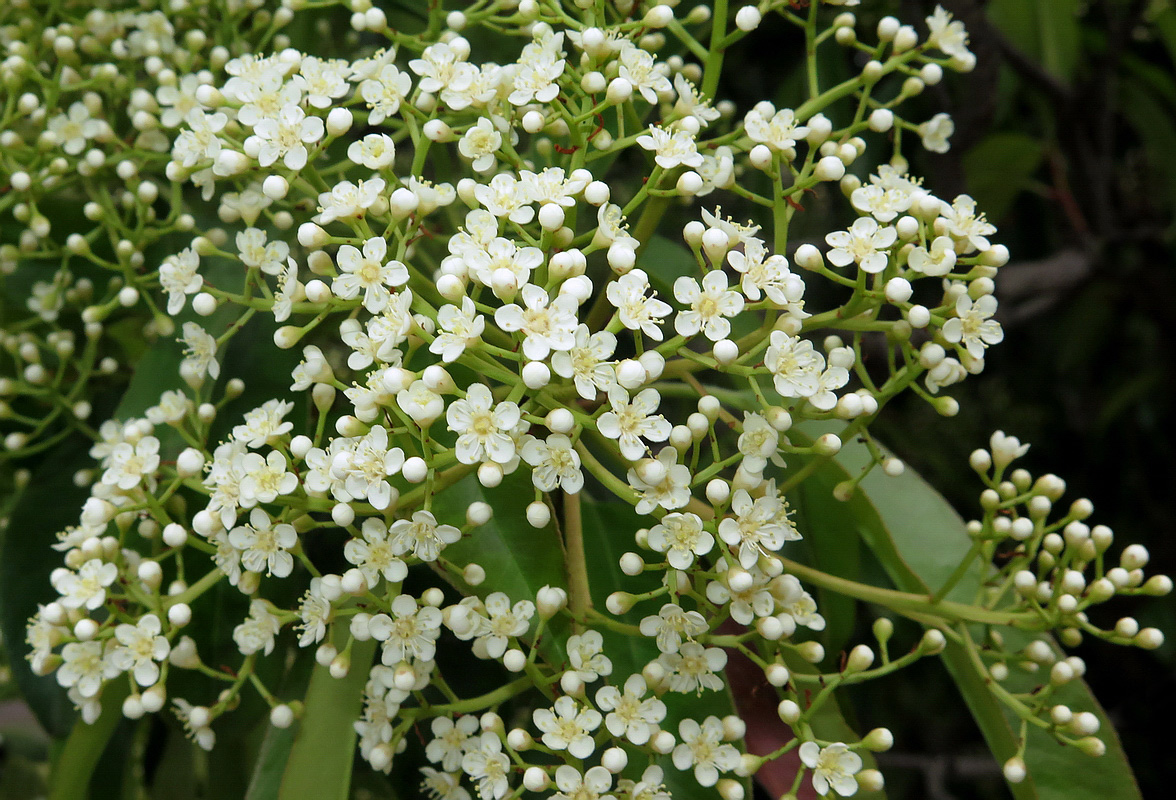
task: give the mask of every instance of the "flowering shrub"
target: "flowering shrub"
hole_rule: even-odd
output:
[[[743,797],[760,768],[794,753],[791,791],[844,796],[883,790],[871,755],[894,743],[885,727],[859,737],[838,712],[837,691],[941,654],[1014,786],[1033,786],[1037,762],[1101,755],[1118,744],[1082,683],[1083,661],[1060,650],[1087,637],[1156,648],[1163,637],[1125,617],[1103,628],[1087,611],[1119,594],[1167,594],[1171,580],[1143,575],[1148,553],[1136,544],[1117,552],[1086,498],[1062,506],[1064,481],[1011,467],[1028,447],[998,431],[971,461],[984,486],[978,519],[963,524],[870,435],[869,425],[892,398],[911,391],[949,417],[959,409],[945,389],[984,369],[986,349],[1002,340],[992,288],[1008,254],[971,197],[934,197],[901,155],[914,138],[932,152],[949,148],[951,118],[904,119],[903,101],[975,62],[962,24],[941,8],[914,27],[887,16],[861,41],[848,2],[685,5],[623,2],[476,2],[456,11],[422,3],[403,25],[367,0],[350,2],[351,47],[332,48],[328,2],[172,2],[165,4],[11,3],[4,15],[3,212],[20,233],[0,251],[9,304],[24,307],[6,333],[5,448],[12,464],[78,434],[92,438],[91,464],[74,475],[90,496],[52,546],[62,558],[26,631],[32,670],[64,687],[82,719],[54,779],[54,797],[80,792],[116,721],[171,710],[198,747],[212,751],[234,715],[269,708],[267,797],[336,796],[349,785],[354,747],[377,774],[420,769],[414,784],[433,799]],[[798,26],[807,45],[807,83],[784,109],[764,100],[747,109],[716,98],[725,56],[772,13]],[[751,660],[778,706],[779,746],[753,753],[724,671],[732,657]],[[847,625],[857,599],[877,608],[873,644],[846,645],[828,632],[827,597]],[[837,550],[860,533],[892,585],[876,586],[838,566]],[[817,65],[837,48],[860,57],[851,78],[831,85]],[[305,19],[322,34],[315,53],[294,49],[281,30]],[[798,215],[824,212],[822,236],[798,242]],[[80,204],[76,230],[56,231],[49,212]],[[112,394],[123,398],[96,429],[94,409]],[[1106,779],[1130,787],[1130,774],[1116,761]],[[911,536],[936,525],[940,541]]]

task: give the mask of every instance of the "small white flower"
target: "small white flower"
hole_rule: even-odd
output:
[[[341,245],[336,259],[342,274],[333,279],[332,290],[336,296],[342,299],[353,299],[363,292],[363,305],[371,313],[378,314],[388,307],[391,295],[387,287],[401,286],[409,280],[408,268],[401,262],[396,260],[385,261],[387,254],[387,242],[381,236],[365,240],[362,251],[350,245]]]
[[[444,401],[440,395],[430,390],[423,380],[416,380],[409,387],[398,392],[396,396],[397,405],[419,425],[423,428],[428,428],[444,411]]]
[[[457,460],[465,464],[474,464],[486,460],[505,465],[515,458],[515,444],[509,433],[519,422],[521,413],[517,404],[509,401],[502,401],[495,405],[491,391],[485,384],[475,383],[469,386],[466,397],[450,404],[446,412],[448,430],[459,434],[454,448]]]
[[[351,539],[344,545],[344,556],[348,562],[359,568],[371,589],[376,587],[381,577],[390,582],[401,582],[407,575],[407,567],[403,561],[396,557],[396,552],[388,538],[388,532],[386,524],[378,518],[370,517],[365,519],[361,528],[362,539]]]
[[[636,746],[647,744],[668,712],[664,703],[656,697],[645,698],[647,684],[641,674],[633,674],[627,678],[622,691],[613,686],[603,686],[596,694],[597,707],[607,712],[604,723],[609,732],[616,737],[623,736]]]
[[[281,620],[270,611],[270,606],[265,600],[253,600],[250,605],[250,614],[242,623],[235,627],[232,634],[239,651],[245,656],[261,651],[268,656],[275,646],[275,639],[281,627]]]
[[[656,442],[667,440],[672,426],[661,414],[655,414],[660,404],[660,395],[655,389],[649,388],[643,390],[630,400],[628,394],[622,387],[615,385],[608,390],[610,410],[603,413],[597,420],[597,428],[601,435],[618,441],[622,455],[633,462],[645,456],[647,447],[641,438]]]
[[[523,444],[519,454],[524,461],[533,467],[532,478],[535,487],[541,491],[550,492],[559,487],[571,495],[579,492],[584,482],[579,454],[575,451],[571,441],[566,435],[556,433],[549,436],[546,441],[532,437]]]
[[[461,155],[470,160],[472,169],[476,172],[482,173],[490,171],[496,163],[496,153],[502,146],[502,135],[494,126],[493,122],[485,117],[480,117],[475,125],[470,127],[458,142],[458,149]]]
[[[977,213],[975,200],[967,195],[959,195],[950,206],[945,201],[939,215],[947,222],[947,232],[957,241],[957,253],[966,254],[976,250],[986,250],[991,246],[988,237],[996,232],[996,227],[989,223],[983,213]]]
[[[361,83],[359,89],[360,94],[370,110],[368,121],[370,125],[378,125],[397,114],[401,103],[409,94],[412,88],[411,75],[401,71],[393,64],[385,64],[376,76]]]
[[[460,530],[450,525],[439,525],[431,512],[422,510],[414,512],[411,520],[396,520],[389,528],[389,534],[394,553],[400,555],[411,553],[422,561],[430,562],[436,560],[444,547],[457,541],[461,538]]]
[[[671,445],[660,450],[656,458],[664,475],[661,479],[651,478],[654,482],[649,482],[634,468],[628,470],[626,477],[630,486],[641,495],[634,509],[638,515],[651,514],[657,506],[671,511],[685,506],[689,503],[691,475],[690,469],[684,464],[678,463],[678,451]]]
[[[696,556],[702,556],[710,552],[714,544],[714,536],[705,530],[701,518],[692,513],[669,513],[664,516],[659,524],[650,529],[648,535],[649,546],[655,551],[667,554],[667,561],[673,568],[683,570],[690,568],[693,564]]]
[[[483,800],[501,800],[509,791],[510,758],[502,752],[502,743],[497,734],[488,732],[482,734],[474,747],[462,757],[461,769],[475,782],[479,796]]]
[[[389,667],[405,661],[429,662],[434,658],[436,651],[436,640],[441,632],[442,612],[437,608],[429,605],[418,606],[417,599],[410,595],[402,594],[395,597],[390,605],[391,616],[380,612],[370,618],[368,628],[373,638],[382,643],[382,662]]]
[[[764,494],[753,500],[747,490],[737,489],[732,498],[731,507],[736,516],[723,519],[718,526],[719,537],[730,546],[739,548],[739,563],[745,569],[750,569],[760,556],[778,551],[786,541],[793,541],[801,538],[788,518],[789,510],[786,502],[776,494],[774,481],[770,481]]]
[[[566,764],[556,767],[555,782],[559,792],[551,796],[551,800],[615,800],[613,795],[607,794],[612,784],[612,774],[603,766],[595,766],[588,769],[582,775],[576,768]]]
[[[997,301],[994,295],[984,295],[974,301],[966,294],[961,294],[955,304],[956,317],[950,319],[943,325],[942,332],[944,339],[950,343],[963,345],[972,358],[982,359],[988,346],[1000,343],[1005,335],[999,323],[992,318],[997,308]]]
[[[512,606],[509,598],[504,592],[494,592],[486,598],[484,604],[488,617],[477,616],[473,632],[477,639],[485,646],[487,654],[492,658],[500,658],[506,650],[509,639],[525,635],[535,612],[535,604],[527,600],[520,600]]]
[[[132,490],[145,480],[150,482],[160,464],[159,449],[159,440],[153,436],[145,436],[134,445],[124,442],[114,446],[109,459],[109,465],[102,475],[101,482],[106,485],[113,485],[124,491]]]
[[[727,654],[722,648],[706,648],[695,642],[687,642],[682,644],[677,653],[664,653],[657,659],[666,671],[666,680],[672,692],[701,694],[703,690],[722,691],[725,685],[720,675],[727,663]]]
[[[386,184],[383,178],[376,177],[366,180],[360,180],[354,184],[349,181],[339,181],[329,191],[318,194],[318,214],[311,219],[319,225],[326,225],[338,219],[349,219],[362,217],[374,205],[380,200]]]
[[[997,430],[990,436],[990,447],[994,464],[1001,470],[1014,460],[1025,455],[1031,447],[1028,443],[1022,444],[1018,438],[1006,435],[1003,431]]]
[[[273,524],[268,514],[260,508],[254,508],[251,512],[249,525],[232,528],[229,534],[229,543],[241,553],[241,561],[246,570],[282,578],[290,575],[293,569],[294,559],[289,551],[298,544],[298,536],[293,526],[285,523]]]
[[[566,647],[571,667],[585,683],[590,683],[600,677],[611,675],[613,668],[611,660],[603,652],[603,636],[597,631],[590,630],[569,637]]]
[[[898,232],[891,226],[880,227],[877,221],[870,217],[859,217],[847,231],[835,231],[826,235],[826,242],[832,247],[827,256],[832,265],[840,267],[856,262],[863,271],[872,274],[882,272],[888,265],[887,249],[895,243]]]
[[[254,134],[259,142],[257,158],[261,167],[269,167],[281,157],[286,168],[296,172],[306,165],[309,155],[306,145],[316,143],[323,137],[325,130],[323,120],[315,116],[307,116],[304,110],[296,105],[290,104],[282,107],[276,119],[261,119],[254,128]]]
[[[283,419],[295,407],[292,402],[272,399],[245,414],[243,424],[235,426],[232,431],[232,438],[251,448],[259,448],[292,430],[294,424]]]
[[[590,400],[594,400],[599,390],[607,391],[615,382],[615,370],[607,360],[614,354],[617,338],[606,330],[590,334],[587,325],[581,324],[576,328],[574,346],[568,350],[555,353],[551,360],[553,370],[563,378],[572,378],[580,396]]]
[[[919,125],[918,130],[924,147],[929,151],[937,153],[947,153],[950,149],[950,137],[954,134],[955,128],[954,122],[948,113],[938,113],[929,120]]]
[[[167,312],[175,316],[183,309],[187,295],[196,293],[203,288],[203,279],[199,273],[199,255],[190,247],[165,258],[159,270],[160,287],[168,294]]]
[[[706,632],[708,628],[705,620],[698,611],[687,611],[675,603],[665,603],[657,615],[651,615],[642,619],[639,626],[642,635],[655,638],[659,650],[663,653],[678,653],[684,635],[687,639]]]
[[[760,104],[746,114],[744,124],[748,136],[753,141],[767,145],[771,149],[778,152],[794,148],[797,142],[804,139],[808,134],[809,128],[797,124],[793,109],[783,109],[776,111],[768,104]]]
[[[694,719],[684,719],[679,724],[680,743],[674,749],[672,755],[673,765],[681,771],[693,767],[695,779],[701,786],[713,786],[718,780],[720,773],[733,770],[739,765],[740,753],[732,745],[722,743],[723,725],[716,716],[707,716],[701,725]]]
[[[533,711],[534,724],[543,733],[542,738],[544,745],[553,750],[566,750],[575,758],[585,759],[594,752],[596,746],[591,734],[598,728],[602,721],[601,713],[591,708],[581,708],[574,698],[568,696],[562,696],[556,700],[552,709],[542,708]]]
[[[132,673],[139,686],[153,686],[159,678],[160,672],[158,663],[166,659],[171,649],[167,639],[160,635],[162,628],[159,618],[154,614],[145,614],[133,625],[125,623],[118,625],[115,629],[115,637],[120,646],[111,651],[110,660],[118,669]]]
[[[609,284],[606,289],[606,298],[618,311],[620,321],[627,328],[635,331],[639,330],[659,342],[663,338],[660,326],[663,318],[672,310],[670,306],[652,294],[648,298],[644,295],[650,288],[648,277],[645,272],[639,269],[634,269]]]
[[[241,468],[245,476],[240,484],[239,495],[240,506],[250,508],[260,503],[272,503],[279,496],[288,495],[298,487],[298,477],[287,470],[286,456],[274,449],[264,458],[258,453],[247,453],[241,457]]]
[[[664,169],[673,169],[680,166],[691,167],[700,167],[704,158],[697,150],[694,134],[686,130],[671,130],[655,125],[650,125],[647,134],[638,137],[636,141],[642,148],[655,152],[655,163]]]
[[[395,144],[393,139],[386,134],[378,133],[364,135],[362,140],[353,141],[349,146],[347,153],[349,160],[366,168],[376,170],[391,166],[395,159]]]
[[[825,796],[831,788],[838,794],[844,797],[853,796],[858,790],[858,784],[853,776],[862,769],[863,762],[858,754],[849,750],[846,744],[838,742],[822,748],[815,742],[809,741],[802,744],[797,752],[803,764],[813,770],[812,781],[814,791],[819,795]]]
[[[65,688],[75,688],[82,698],[95,697],[105,681],[117,677],[121,671],[107,655],[100,641],[89,641],[87,642],[72,642],[65,645],[62,651],[63,662],[56,671],[56,679],[59,685]]]
[[[185,346],[184,352],[186,356],[181,365],[181,374],[189,374],[202,378],[207,375],[215,380],[220,376],[220,366],[217,360],[217,344],[215,339],[196,322],[185,322],[182,329],[181,340]]]
[[[908,264],[911,269],[926,275],[936,277],[948,274],[955,266],[957,259],[954,240],[948,236],[938,236],[932,242],[929,250],[922,246],[917,246],[911,250],[908,256]]]
[[[818,391],[820,386],[820,376],[825,366],[824,356],[814,350],[811,341],[790,336],[785,331],[775,330],[770,334],[770,344],[765,354],[764,364],[772,374],[776,391],[784,397],[810,397]]]
[[[969,38],[963,22],[952,18],[952,14],[942,7],[937,5],[932,15],[925,18],[929,31],[927,41],[929,45],[937,48],[947,55],[953,57],[964,57],[969,55],[968,45]]]
[[[103,605],[106,600],[107,589],[117,578],[119,573],[117,565],[97,559],[92,559],[82,564],[76,572],[54,572],[53,586],[61,596],[60,603],[68,609],[77,609],[84,608],[91,611]]]
[[[464,755],[468,747],[477,742],[475,735],[479,728],[477,715],[465,715],[455,719],[445,716],[436,716],[431,723],[431,730],[433,738],[426,747],[425,752],[426,756],[431,762],[440,764],[443,769],[449,771],[459,769]]]
[[[469,347],[474,346],[479,342],[485,327],[485,318],[478,313],[472,300],[467,297],[462,297],[461,307],[450,304],[443,305],[438,311],[437,322],[441,331],[429,346],[430,352],[440,355],[444,363],[452,363]]]
[[[728,290],[727,275],[717,268],[704,276],[701,287],[695,279],[685,276],[677,278],[673,286],[675,298],[680,302],[689,306],[689,310],[679,312],[675,318],[675,331],[684,336],[692,336],[701,330],[709,340],[718,341],[727,337],[731,329],[728,318],[736,316],[743,310],[744,300],[738,292]]]
[[[575,345],[578,303],[574,297],[563,293],[552,302],[544,288],[528,283],[521,292],[525,308],[512,303],[498,308],[495,313],[495,323],[506,332],[522,331],[525,336],[523,343],[523,352],[529,360],[540,361],[546,359],[550,352],[568,350]]]
[[[782,613],[791,618],[795,623],[816,631],[824,630],[826,623],[822,615],[818,613],[816,603],[810,594],[804,590],[798,579],[791,575],[782,575],[772,581],[770,587],[773,595]]]

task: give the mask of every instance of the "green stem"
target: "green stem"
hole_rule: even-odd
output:
[[[97,721],[91,725],[80,719],[76,722],[51,772],[49,800],[81,800],[88,797],[91,777],[110,739],[122,718],[122,702],[129,692],[129,686],[125,680],[115,680],[106,685],[102,699],[102,711]]]
[[[592,604],[587,568],[581,509],[581,496],[579,492],[571,493],[565,492],[563,508],[564,523],[563,527],[566,569],[568,579],[570,611],[576,619],[582,619]]]

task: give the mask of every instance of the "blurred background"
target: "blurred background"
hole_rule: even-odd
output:
[[[988,214],[1013,256],[996,281],[1006,342],[990,351],[987,371],[950,390],[962,406],[958,418],[944,419],[914,396],[890,409],[876,429],[881,439],[950,498],[965,516],[975,507],[978,484],[966,457],[998,428],[1033,445],[1023,464],[1035,474],[1055,471],[1069,483],[1069,497],[1088,496],[1097,507],[1094,521],[1112,526],[1121,542],[1142,542],[1152,551],[1152,571],[1176,574],[1176,440],[1171,429],[1176,417],[1176,2],[1165,0],[942,0],[942,5],[966,23],[979,67],[968,75],[952,75],[906,106],[907,118],[917,121],[950,112],[957,125],[950,152],[940,155],[911,150],[912,169],[942,198],[969,193]],[[995,765],[944,672],[932,663],[907,671],[858,709],[861,730],[883,723],[894,729],[898,747],[880,759],[893,797],[994,798],[1008,797]],[[1117,727],[1146,797],[1169,797],[1176,774],[1168,725],[1176,715],[1176,599],[1113,603],[1113,612],[1165,630],[1170,642],[1153,653],[1091,643],[1077,650],[1089,665],[1089,680]],[[763,97],[794,106],[803,52],[795,29],[770,16],[733,57],[719,95],[734,99],[742,112]],[[0,673],[0,797],[21,797],[44,746],[5,673]],[[884,0],[859,7],[859,31],[867,31],[886,13],[914,23],[933,11],[935,0]],[[830,46],[824,76],[849,70],[844,51]],[[10,655],[22,645],[6,642]]]

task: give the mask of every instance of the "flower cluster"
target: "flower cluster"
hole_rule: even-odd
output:
[[[845,498],[876,464],[891,476],[903,470],[870,439],[868,425],[892,398],[911,390],[948,416],[958,407],[942,390],[984,369],[986,349],[1002,340],[992,280],[1009,256],[970,197],[938,198],[910,171],[901,149],[904,131],[945,150],[951,120],[907,121],[896,112],[903,101],[973,61],[962,25],[941,9],[925,20],[927,34],[885,17],[873,46],[858,42],[853,14],[764,2],[715,21],[704,4],[680,15],[672,2],[636,14],[634,3],[477,3],[448,13],[432,3],[423,33],[396,31],[368,0],[351,0],[351,25],[381,45],[343,57],[303,52],[270,37],[300,3],[252,15],[256,47],[215,46],[160,12],[94,16],[96,47],[144,60],[159,89],[132,95],[130,121],[173,188],[168,202],[131,168],[113,167],[139,188],[85,213],[100,224],[67,251],[120,275],[101,298],[58,278],[55,298],[76,291],[92,364],[117,309],[146,302],[159,347],[182,353],[176,377],[152,407],[96,429],[88,498],[76,525],[60,533],[55,601],[42,606],[27,629],[34,670],[55,676],[90,721],[117,695],[128,718],[163,709],[173,671],[196,671],[225,690],[171,701],[189,733],[205,749],[247,686],[258,689],[276,725],[290,725],[303,708],[266,687],[257,664],[281,656],[286,629],[328,677],[364,674],[358,748],[373,769],[388,772],[416,732],[428,729],[422,785],[432,798],[498,800],[524,789],[564,800],[668,797],[680,774],[733,800],[761,763],[794,749],[819,795],[882,787],[868,753],[891,746],[884,728],[854,743],[820,739],[810,722],[835,686],[887,674],[945,646],[935,626],[909,654],[874,665],[874,650],[858,645],[840,668],[822,673],[824,619],[789,546],[804,536],[788,499],[811,472],[858,437],[874,459],[837,493]],[[1079,575],[1107,545],[1077,518],[1045,526],[1052,489],[999,473],[976,542],[1017,541],[1016,603],[1036,605],[1067,643],[1088,626]],[[813,43],[865,52],[869,60],[853,80],[781,109],[765,101],[745,110],[715,97],[724,52],[756,29],[767,10],[795,23]],[[34,95],[23,114],[48,118],[32,168],[10,182],[26,219],[71,164],[104,170],[117,121],[110,99],[84,97],[57,118]],[[774,754],[749,755],[738,715],[694,711],[726,689],[724,670],[733,652],[760,666],[794,739]],[[465,543],[526,522],[535,543],[557,541],[566,557],[567,583],[536,588],[498,573]],[[230,634],[241,659],[228,673],[205,661],[185,627],[198,624],[202,597],[225,583],[245,598]],[[600,548],[585,527],[593,502],[627,519],[619,589],[594,606],[585,555]],[[442,643],[520,676],[486,695],[458,697]],[[152,228],[155,239],[196,227],[189,207],[220,218],[148,262],[143,241],[100,254],[102,226]],[[812,192],[826,195],[842,216],[822,241],[790,242],[789,220]],[[15,342],[27,390],[59,378],[40,366],[41,345]],[[462,33],[481,27],[519,45],[499,64]],[[1128,547],[1122,568],[1090,586],[1140,587],[1142,562]],[[243,341],[272,336],[243,377],[224,375]],[[1148,646],[1157,636],[1121,622],[1107,638]],[[869,147],[891,149],[876,171],[853,174]],[[841,305],[806,302],[814,282],[828,283]],[[839,128],[833,105],[855,94],[859,112]],[[40,317],[51,324],[64,306],[38,289]],[[256,387],[251,409],[230,416],[225,407]],[[31,223],[19,249],[37,255],[42,244]],[[267,385],[260,360],[281,365],[280,386]],[[869,343],[885,343],[885,364],[864,363]],[[632,639],[634,658],[605,646],[616,635]],[[1025,502],[1027,517],[1001,513]]]

